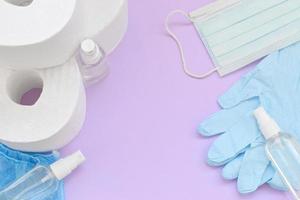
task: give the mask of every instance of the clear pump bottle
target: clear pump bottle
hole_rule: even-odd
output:
[[[258,123],[261,131],[267,141],[265,149],[268,157],[286,185],[290,192],[290,195],[296,200],[300,200],[300,145],[295,138],[291,135],[286,133],[282,133],[279,127],[275,121],[270,117],[262,107],[259,107],[254,113]]]
[[[0,192],[0,200],[42,200],[54,193],[57,189],[59,185],[59,181],[63,179],[67,176],[85,160],[85,159],[81,152],[79,151],[65,158],[60,160],[53,164],[48,167],[40,166],[35,167],[34,169],[30,171],[11,185],[7,188]]]
[[[101,80],[108,74],[108,65],[105,59],[106,55],[104,51],[97,43],[90,39],[87,39],[83,40],[80,46],[79,55],[79,60],[81,72],[84,80],[85,85],[88,86],[92,85]]]

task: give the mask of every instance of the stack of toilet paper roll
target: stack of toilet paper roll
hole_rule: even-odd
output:
[[[89,38],[99,45],[108,55],[120,41],[126,30],[127,24],[127,0],[121,0],[4,0],[0,0],[0,23],[1,27],[0,34],[0,142],[18,150],[34,152],[43,152],[58,149],[66,145],[77,135],[81,128],[85,118],[86,99],[79,63],[76,58],[81,41]],[[20,100],[24,92],[34,88],[42,88],[41,95],[34,105],[21,105]]]

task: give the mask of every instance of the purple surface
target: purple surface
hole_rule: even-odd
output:
[[[216,99],[244,74],[254,67],[248,67],[224,78],[220,78],[215,74],[204,80],[193,80],[183,74],[180,63],[178,51],[174,42],[166,36],[163,24],[165,18],[169,11],[179,8],[189,11],[193,10],[210,1],[206,0],[187,0],[183,1],[159,0],[130,0],[129,4],[130,18],[129,29],[123,41],[110,58],[111,73],[105,80],[87,90],[87,119],[79,137],[62,151],[64,155],[80,148],[87,157],[86,163],[66,180],[66,200],[98,199],[111,200],[185,200],[208,199],[254,199],[261,200],[270,199],[274,200],[285,199],[283,194],[266,186],[259,189],[256,193],[249,195],[242,195],[238,194],[235,181],[226,181],[221,178],[221,169],[208,167],[206,163],[207,152],[209,147],[215,138],[208,139],[200,136],[196,133],[196,126],[210,114],[219,110]],[[181,17],[174,17],[174,22],[179,22],[174,28],[185,46],[188,63],[196,71],[203,71],[210,69],[211,63],[192,26]]]

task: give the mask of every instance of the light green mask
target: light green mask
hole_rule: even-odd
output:
[[[203,78],[216,71],[222,76],[226,75],[247,65],[258,59],[264,57],[272,52],[292,44],[300,40],[300,0],[218,0],[213,3],[188,14],[179,10],[174,11],[167,16],[166,25],[167,31],[177,43],[180,50],[184,69],[187,74],[195,78]],[[207,49],[214,64],[214,69],[203,75],[198,75],[189,71],[186,65],[183,49],[176,35],[169,29],[169,18],[176,13],[180,13],[185,15],[194,25]]]

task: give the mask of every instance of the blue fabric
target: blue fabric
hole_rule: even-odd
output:
[[[205,136],[209,136],[220,135],[213,144],[208,153],[208,163],[213,166],[224,166],[223,171],[223,177],[230,180],[237,179],[238,189],[240,193],[247,193],[255,191],[258,187],[265,183],[269,183],[274,188],[283,190],[285,187],[280,178],[267,158],[265,152],[264,147],[265,141],[253,116],[253,110],[262,105],[270,115],[279,125],[283,131],[294,135],[300,142],[300,42],[282,50],[275,52],[263,60],[255,69],[240,80],[226,93],[218,100],[222,110],[213,115],[202,123],[199,127],[199,132]]]
[[[4,189],[36,166],[39,165],[47,166],[55,162],[58,158],[58,154],[52,153],[47,154],[43,154],[25,153],[13,150],[1,144],[0,145],[0,190]],[[61,182],[59,187],[56,193],[46,198],[45,200],[64,200],[64,193],[63,182]]]

